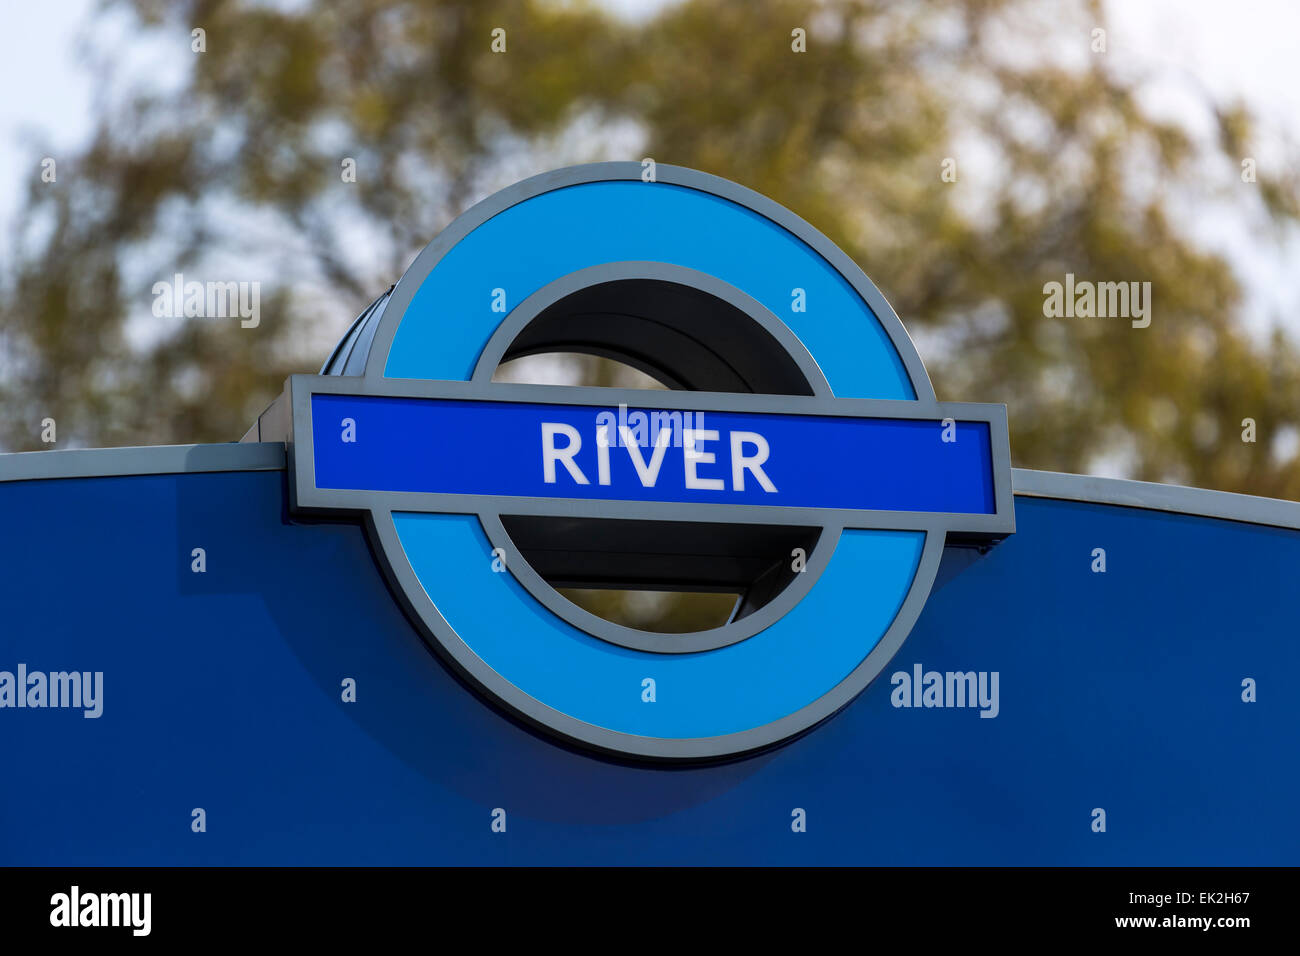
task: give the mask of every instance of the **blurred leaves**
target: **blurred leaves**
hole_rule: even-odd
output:
[[[1300,499],[1296,449],[1274,456],[1275,440],[1300,426],[1300,360],[1293,340],[1279,332],[1261,341],[1246,334],[1242,289],[1229,264],[1194,241],[1180,208],[1226,200],[1275,230],[1300,216],[1296,171],[1259,168],[1257,184],[1240,181],[1240,160],[1253,154],[1253,118],[1240,104],[1204,103],[1215,133],[1211,141],[1143,111],[1131,71],[1113,67],[1120,53],[1090,54],[1089,35],[1102,19],[1095,3],[1037,5],[1010,0],[681,2],[634,23],[581,3],[339,0],[293,3],[137,0],[108,5],[173,41],[190,74],[179,93],[136,90],[107,108],[87,149],[60,162],[58,183],[33,182],[0,283],[0,447],[38,449],[40,419],[57,418],[61,446],[235,440],[279,390],[286,373],[314,369],[351,316],[390,284],[430,238],[475,199],[525,175],[573,162],[645,156],[722,175],[775,198],[843,246],[880,287],[916,336],[942,399],[1007,402],[1016,465],[1083,472],[1109,456],[1136,477]],[[197,278],[263,280],[262,323],[253,331],[219,318],[150,323],[151,282],[184,270]],[[1124,319],[1045,319],[1042,287],[1072,271],[1080,280],[1152,282],[1153,324],[1133,330]],[[216,252],[250,265],[198,275]],[[491,30],[507,29],[508,53],[490,53]],[[808,30],[808,53],[791,53],[791,29]],[[206,29],[207,53],[190,53],[189,31]],[[342,157],[357,159],[357,183],[339,180]],[[1256,419],[1260,441],[1242,443],[1240,421]],[[956,158],[958,182],[939,180],[944,158]]]

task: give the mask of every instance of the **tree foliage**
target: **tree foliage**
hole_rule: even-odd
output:
[[[834,239],[864,267],[915,334],[942,399],[1007,402],[1016,465],[1084,472],[1108,455],[1135,477],[1300,498],[1297,458],[1274,455],[1275,439],[1298,427],[1300,366],[1294,341],[1279,331],[1263,342],[1248,334],[1241,287],[1228,262],[1193,239],[1184,210],[1218,202],[1241,212],[1269,242],[1298,217],[1295,171],[1259,168],[1256,183],[1242,182],[1239,161],[1252,153],[1252,119],[1240,105],[1203,102],[1217,136],[1209,141],[1142,108],[1139,79],[1089,44],[1104,19],[1097,3],[1039,5],[998,0],[785,2],[685,0],[643,21],[623,21],[596,6],[518,0],[335,0],[276,5],[239,0],[121,0],[109,6],[169,41],[189,71],[179,91],[129,90],[106,108],[86,149],[60,162],[57,183],[32,182],[0,284],[0,447],[40,449],[40,420],[57,419],[61,446],[235,440],[280,388],[286,373],[313,370],[352,315],[396,279],[422,246],[472,201],[532,172],[593,159],[650,157],[724,176],[775,198]],[[263,320],[255,330],[221,319],[154,320],[151,283],[185,271],[208,278],[261,280]],[[1142,330],[1121,319],[1046,318],[1043,285],[1070,272],[1084,280],[1152,282],[1153,323]],[[356,159],[357,182],[341,181],[342,158]],[[1241,441],[1242,419],[1256,420],[1259,441]],[[207,52],[191,52],[191,29],[205,30]],[[807,53],[792,51],[793,28],[807,30]],[[496,27],[506,29],[507,52],[489,49]],[[956,182],[941,179],[944,159],[955,160]]]

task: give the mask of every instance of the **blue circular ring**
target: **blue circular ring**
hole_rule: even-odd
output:
[[[924,538],[923,532],[843,531],[830,565],[802,602],[772,626],[740,643],[696,654],[661,655],[612,646],[555,617],[509,574],[484,574],[492,548],[477,518],[464,516],[399,513],[393,516],[399,540],[416,576],[445,620],[486,665],[525,693],[574,718],[618,733],[661,738],[712,737],[740,733],[781,719],[831,690],[855,668],[886,632],[913,583]],[[632,259],[672,263],[709,274],[734,285],[782,317],[815,357],[836,394],[876,398],[916,397],[900,356],[871,308],[827,261],[783,227],[719,196],[676,185],[606,180],[561,188],[517,203],[477,227],[450,249],[423,281],[397,329],[385,366],[385,377],[469,379],[487,340],[506,315],[492,310],[493,302],[517,303],[558,278],[594,264]],[[653,707],[642,698],[645,679],[656,682]],[[798,288],[805,311],[793,311]]]

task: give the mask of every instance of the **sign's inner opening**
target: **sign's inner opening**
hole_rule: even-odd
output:
[[[647,632],[680,633],[710,630],[749,616],[781,592],[810,561],[821,532],[815,528],[724,523],[666,522],[502,515],[502,524],[520,553],[546,582],[579,607],[610,622]],[[762,325],[735,305],[700,289],[660,279],[622,279],[590,286],[557,301],[539,314],[519,332],[493,375],[493,381],[653,390],[665,389],[811,395],[815,390],[792,357]]]

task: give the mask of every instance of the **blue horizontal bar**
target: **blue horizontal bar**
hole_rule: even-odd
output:
[[[790,506],[788,507],[993,515],[995,504],[990,428],[986,421],[958,421],[947,437],[939,420],[734,412],[683,412],[652,409],[449,399],[316,394],[311,397],[316,488],[549,498]],[[694,461],[687,454],[688,429],[696,433]],[[610,445],[601,449],[598,436],[603,425]],[[622,442],[625,427],[634,448]]]

